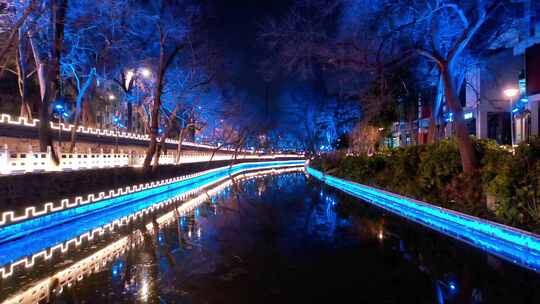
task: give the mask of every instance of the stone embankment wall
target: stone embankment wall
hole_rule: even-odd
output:
[[[177,166],[173,165],[159,166],[156,170],[144,176],[141,168],[135,168],[131,167],[85,170],[66,172],[53,172],[0,176],[0,212],[9,210],[20,211],[27,207],[48,202],[56,202],[66,198],[72,199],[77,196],[84,196],[141,183],[156,181],[229,165],[230,161],[226,160],[200,163],[188,163]],[[238,160],[234,163],[240,163],[244,161]],[[256,160],[246,160],[251,163]],[[278,160],[288,160],[283,158]]]

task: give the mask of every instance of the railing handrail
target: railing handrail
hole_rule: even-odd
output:
[[[0,149],[0,175],[5,175],[21,173],[42,172],[89,169],[95,168],[124,167],[128,166],[135,167],[141,167],[144,161],[145,154],[133,150],[127,151],[122,150],[118,151],[111,150],[107,153],[102,149],[98,152],[91,151],[90,149],[86,152],[60,153],[59,157],[60,163],[56,164],[53,159],[50,148],[47,152],[33,152],[31,145],[27,151],[10,151],[6,143],[3,149]],[[215,161],[230,160],[236,157],[236,159],[268,159],[297,157],[302,156],[295,154],[285,154],[281,153],[264,155],[242,152],[235,155],[224,151],[218,151],[214,153],[211,151],[197,151],[183,150],[178,163],[191,163],[200,162]],[[177,164],[175,153],[170,152],[159,157],[159,165],[172,165]]]

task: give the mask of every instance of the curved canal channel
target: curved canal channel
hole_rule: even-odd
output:
[[[42,218],[43,228],[34,223],[1,234],[4,240],[0,245],[0,259],[3,275],[0,284],[0,303],[32,303],[36,301],[58,303],[309,303],[316,301],[370,303],[537,303],[540,299],[538,288],[540,276],[535,272],[506,261],[482,250],[405,219],[325,185],[305,172],[303,166],[298,164],[237,171],[234,177],[224,176],[194,187],[170,189],[111,208],[97,209],[83,216],[72,211],[61,224],[51,226]]]

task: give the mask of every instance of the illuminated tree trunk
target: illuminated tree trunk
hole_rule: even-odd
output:
[[[130,132],[132,131],[133,111],[133,106],[131,102],[132,101],[127,101],[127,131]]]
[[[184,129],[186,128],[181,128],[179,133],[177,149],[176,154],[175,160],[175,164],[179,165],[181,161],[182,145],[184,134]]]
[[[437,126],[439,122],[440,114],[442,106],[444,93],[444,85],[442,75],[439,76],[439,81],[437,82],[436,93],[431,111],[431,115],[430,124],[428,131],[428,143],[434,143],[439,139],[440,135],[438,131]]]
[[[160,44],[160,56],[155,90],[154,93],[154,99],[151,111],[150,124],[149,132],[150,140],[143,165],[143,171],[147,172],[150,168],[152,159],[156,153],[157,143],[157,138],[159,126],[159,113],[161,106],[161,97],[163,85],[163,80],[165,72],[164,68],[164,60],[165,62],[164,53],[164,47],[163,40]]]
[[[460,155],[464,172],[474,172],[478,167],[478,163],[473,145],[468,133],[463,114],[463,109],[462,107],[454,85],[454,81],[449,68],[448,64],[443,63],[441,66],[441,73],[444,85],[445,98],[449,107],[453,114],[453,121],[456,133],[456,139],[458,143]]]
[[[26,54],[25,34],[23,29],[19,28],[18,34],[19,34],[17,53],[17,66],[18,84],[19,94],[21,98],[20,116],[32,120],[32,110],[27,100],[28,92],[27,69],[26,58],[25,54]]]
[[[169,138],[174,128],[175,123],[176,119],[176,115],[179,107],[177,105],[171,114],[170,117],[168,125],[160,140],[160,141],[157,145],[157,146],[154,158],[154,166],[153,170],[156,170],[159,165],[159,159],[162,151],[166,151],[166,139]]]
[[[53,161],[57,164],[59,163],[59,159],[53,147],[50,126],[50,96],[50,89],[48,83],[48,67],[47,63],[43,61],[35,43],[31,35],[29,35],[29,39],[33,54],[40,91],[41,102],[39,106],[39,119],[40,121],[38,130],[39,134],[40,149],[42,152],[46,152],[48,146],[51,149]]]
[[[162,103],[161,98],[164,82],[165,74],[173,59],[179,51],[181,47],[177,46],[170,54],[166,55],[165,48],[166,38],[160,27],[160,51],[156,82],[154,94],[154,99],[151,112],[151,119],[149,131],[150,140],[143,165],[143,171],[148,172],[157,149],[157,138],[159,126],[159,115]]]
[[[188,130],[191,128],[195,128],[195,123],[191,122],[185,126],[180,129],[179,135],[177,148],[175,160],[175,162],[178,166],[181,162],[182,144],[182,143],[185,137],[186,131],[187,130]]]
[[[76,101],[76,107],[74,117],[74,126],[71,131],[71,137],[69,151],[71,154],[74,151],[76,143],[77,133],[76,131],[80,123],[82,112],[84,98],[86,94],[94,80],[94,78],[96,71],[93,67],[88,77],[82,87],[78,93]],[[84,106],[87,107],[90,105],[86,102]]]
[[[3,70],[2,67],[4,67],[4,62],[8,55],[12,45],[16,41],[18,34],[20,39],[21,29],[29,15],[37,8],[38,1],[32,0],[28,6],[26,7],[21,16],[15,23],[11,29],[9,34],[6,38],[3,43],[4,44],[0,50],[0,69]]]

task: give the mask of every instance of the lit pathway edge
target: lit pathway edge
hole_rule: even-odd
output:
[[[307,166],[307,172],[312,176],[328,185],[382,208],[397,215],[401,216],[439,232],[465,242],[523,267],[540,272],[540,236],[518,229],[443,208],[396,194],[342,179],[331,176]]]

